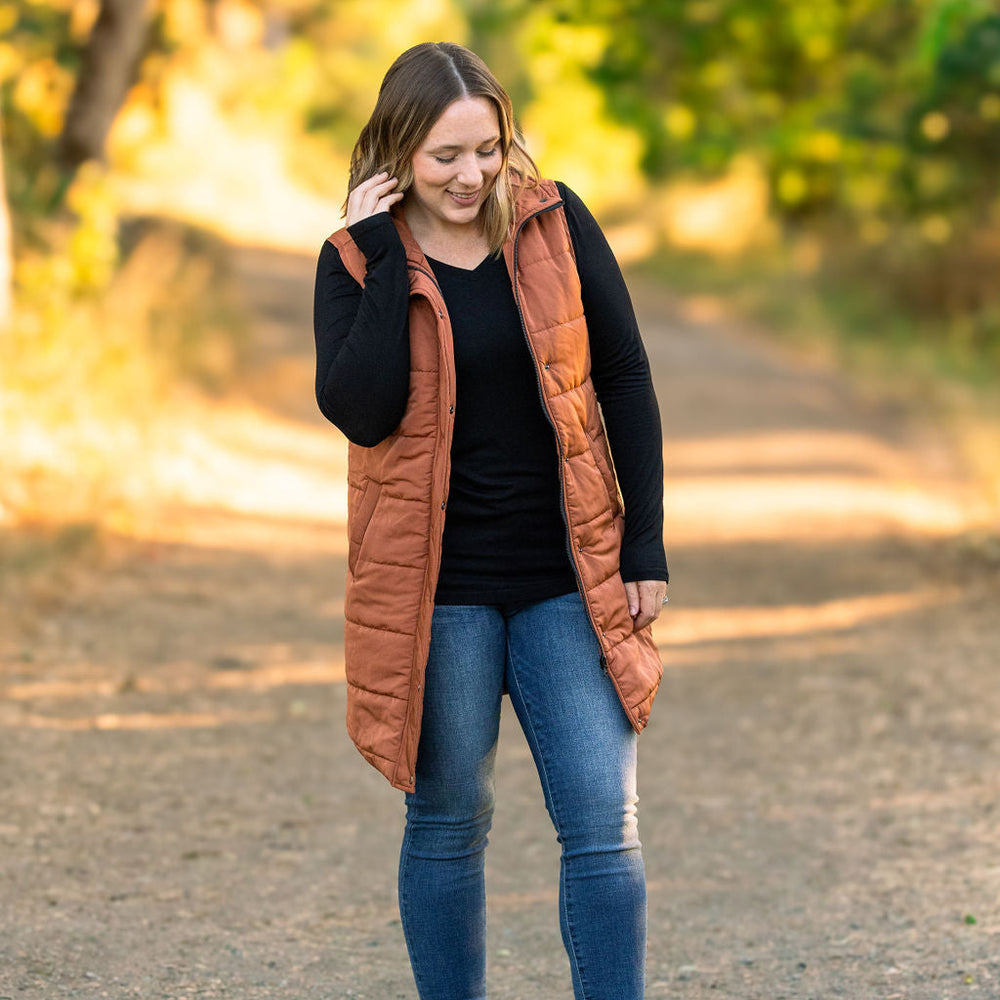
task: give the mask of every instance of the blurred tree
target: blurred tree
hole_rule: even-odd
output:
[[[625,217],[640,197],[653,196],[645,220],[654,239],[672,240],[660,188],[723,186],[743,163],[759,184],[772,231],[811,248],[796,258],[850,285],[893,297],[891,309],[932,318],[939,332],[956,316],[976,318],[954,328],[966,342],[1000,359],[1000,204],[994,169],[1000,150],[1000,8],[992,0],[606,0],[158,0],[146,34],[146,0],[0,0],[0,73],[8,194],[19,261],[32,247],[56,249],[64,238],[50,224],[55,206],[65,206],[69,168],[108,152],[117,179],[164,169],[171,156],[205,174],[226,155],[240,168],[250,148],[257,164],[286,157],[297,178],[328,194],[343,184],[343,163],[373,104],[380,78],[393,58],[407,46],[430,37],[463,41],[482,54],[510,91],[530,144],[545,169],[574,182],[597,211]],[[94,287],[117,266],[114,186],[83,172],[89,216],[77,219],[92,265],[73,266],[71,287]],[[712,225],[724,230],[733,218],[723,212]],[[108,126],[121,104],[123,111],[107,141]]]
[[[475,45],[514,82],[529,121],[538,119],[534,106],[574,107],[566,134],[595,130],[597,118],[566,82],[581,73],[600,90],[604,110],[641,140],[639,164],[651,183],[727,175],[737,162],[753,162],[768,179],[771,211],[791,240],[806,239],[815,250],[808,258],[854,287],[866,286],[912,315],[933,318],[952,340],[973,346],[979,355],[1000,360],[1000,200],[995,178],[1000,148],[1000,10],[996,0],[815,0],[802,4],[778,0],[578,0],[465,0]],[[631,165],[634,145],[614,140],[604,159]],[[587,30],[603,32],[602,51],[577,51],[566,39],[598,37]],[[526,32],[523,25],[545,21],[542,31]],[[614,174],[602,168],[604,184]]]
[[[144,38],[146,23],[145,16],[146,0],[102,0],[99,14],[88,41],[58,144],[59,158],[63,165],[71,169],[90,159],[103,159],[106,136],[131,83]]]

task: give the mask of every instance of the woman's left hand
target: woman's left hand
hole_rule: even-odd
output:
[[[634,623],[634,630],[638,630],[652,623],[659,615],[665,603],[667,585],[665,581],[652,581],[625,582],[629,611]]]

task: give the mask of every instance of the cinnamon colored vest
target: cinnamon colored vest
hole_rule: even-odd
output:
[[[400,214],[393,217],[406,251],[410,285],[409,330],[411,369],[407,407],[397,431],[372,448],[350,444],[348,474],[349,554],[345,609],[345,650],[348,693],[348,732],[361,754],[399,789],[412,791],[421,721],[424,674],[447,505],[455,393],[455,376],[451,326],[442,295],[427,261]],[[564,518],[578,584],[603,652],[601,667],[606,668],[635,731],[644,729],[663,669],[649,627],[634,633],[618,564],[624,516],[590,372],[589,342],[573,248],[561,200],[551,180],[521,192],[514,229],[503,250],[539,384],[540,400],[554,428],[560,467]],[[349,273],[362,285],[366,274],[365,257],[344,228],[330,237]]]

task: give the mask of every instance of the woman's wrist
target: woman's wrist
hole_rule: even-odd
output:
[[[397,230],[389,213],[383,212],[363,219],[347,228],[348,233],[369,262],[375,259],[397,253],[405,260],[405,253]]]

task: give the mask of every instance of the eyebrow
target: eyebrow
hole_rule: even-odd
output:
[[[428,152],[432,153],[459,150],[464,147],[456,144],[448,144],[431,148]],[[500,141],[500,136],[496,135],[485,139],[475,145],[479,146],[485,145]]]

